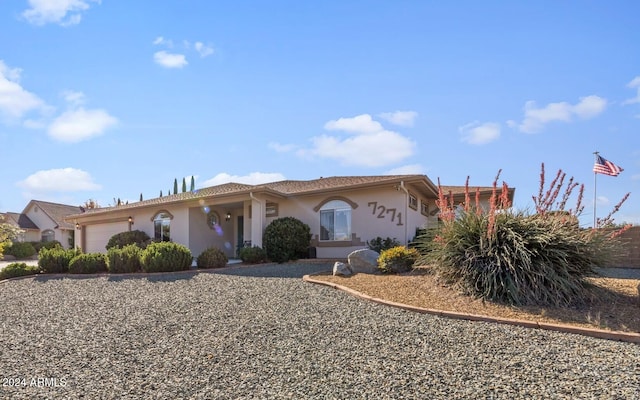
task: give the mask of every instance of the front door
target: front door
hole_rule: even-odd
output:
[[[242,216],[237,216],[237,249],[236,254],[239,258],[239,251],[244,245],[244,217]]]

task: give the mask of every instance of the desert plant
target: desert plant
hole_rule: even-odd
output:
[[[0,280],[23,276],[34,275],[40,273],[40,267],[32,265],[28,265],[24,263],[12,263],[0,270]]]
[[[50,249],[45,247],[42,247],[39,253],[38,260],[38,265],[43,273],[64,273],[68,272],[69,264],[72,259],[77,255],[82,253],[76,249],[68,249],[66,250],[61,247],[55,247]]]
[[[68,269],[70,273],[77,274],[87,274],[98,273],[107,271],[107,258],[105,254],[97,253],[88,253],[84,254],[80,254],[71,259]]]
[[[273,261],[280,263],[297,259],[307,254],[311,238],[310,227],[294,217],[283,217],[273,220],[266,228],[263,237],[263,244],[268,258]]]
[[[583,302],[588,284],[585,278],[593,273],[594,267],[605,267],[617,249],[616,241],[610,233],[597,229],[580,229],[574,218],[582,208],[580,204],[582,189],[579,194],[576,207],[565,213],[564,208],[574,188],[579,186],[571,179],[559,202],[564,177],[561,171],[546,193],[541,188],[540,195],[534,201],[536,205],[536,214],[509,209],[508,186],[504,182],[499,195],[497,185],[498,175],[494,181],[489,210],[481,209],[477,195],[475,205],[471,203],[467,185],[463,207],[455,211],[451,198],[444,195],[439,184],[438,206],[441,210],[442,224],[437,228],[435,237],[422,237],[417,239],[421,255],[420,263],[432,264],[439,275],[447,283],[460,286],[465,292],[485,299],[512,304],[565,305]]]
[[[379,236],[365,243],[368,248],[375,251],[380,254],[385,250],[395,247],[400,245],[400,242],[395,238],[387,237],[383,239],[383,238]]]
[[[141,248],[145,248],[150,241],[150,237],[146,232],[138,230],[131,231],[127,231],[121,232],[112,236],[107,243],[106,248],[108,250],[115,247],[121,248],[127,245],[131,244],[135,244]]]
[[[258,246],[254,246],[252,247],[244,247],[239,250],[239,256],[242,261],[246,263],[252,264],[261,263],[265,262],[267,260],[267,256],[265,250]]]
[[[219,249],[214,247],[210,247],[201,253],[197,258],[196,263],[198,268],[221,268],[226,266],[228,259],[226,255]]]
[[[159,242],[157,243],[152,243],[141,253],[141,264],[144,272],[166,272],[187,270],[190,269],[192,262],[192,256],[190,251],[186,246],[172,242]]]
[[[379,270],[383,273],[401,273],[410,271],[420,255],[418,251],[414,248],[407,248],[404,246],[397,246],[382,251],[377,261]]]
[[[138,272],[142,270],[140,258],[143,250],[135,244],[130,244],[121,248],[117,247],[110,248],[107,253],[108,264],[107,266],[110,273],[129,273]]]
[[[30,242],[13,242],[9,247],[5,249],[5,254],[11,255],[18,259],[22,259],[29,258],[36,254],[36,250]]]

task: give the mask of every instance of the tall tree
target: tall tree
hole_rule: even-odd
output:
[[[183,177],[182,186],[182,193],[186,192],[186,178]]]
[[[178,193],[178,187],[177,178],[174,178],[174,180],[173,193],[176,194]]]
[[[160,192],[159,197],[163,197],[163,193],[161,189]]]
[[[141,192],[140,194],[139,201],[143,201],[143,196]]]
[[[191,191],[193,192],[195,189],[195,182],[193,174],[191,177],[190,190]]]

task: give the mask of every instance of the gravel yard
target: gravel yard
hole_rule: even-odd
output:
[[[192,273],[101,277],[29,278],[0,284],[1,321],[0,398],[21,399],[56,398],[111,399],[295,399],[476,398],[499,399],[529,398],[640,399],[640,345],[503,325],[444,319],[369,303],[335,290],[302,282],[301,275],[330,267],[322,264],[283,265],[240,267],[209,273]]]

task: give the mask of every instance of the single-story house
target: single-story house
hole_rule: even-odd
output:
[[[72,248],[74,244],[75,227],[72,223],[65,221],[65,217],[72,214],[76,214],[81,211],[81,207],[38,200],[31,200],[21,213],[9,212],[1,214],[4,218],[3,223],[7,223],[15,226],[23,230],[23,234],[16,240],[22,242],[47,242],[55,240],[59,241],[65,248]]]
[[[265,227],[276,218],[288,216],[294,217],[309,225],[312,234],[311,245],[317,258],[345,258],[352,251],[366,247],[366,242],[377,237],[395,238],[405,245],[414,238],[417,229],[437,223],[438,187],[425,175],[393,175],[389,176],[339,176],[302,181],[288,180],[256,185],[229,183],[113,207],[93,209],[67,216],[65,221],[77,227],[76,244],[85,252],[106,252],[105,246],[112,235],[129,230],[141,230],[157,240],[175,242],[187,246],[195,257],[209,247],[216,247],[224,251],[229,258],[235,257],[238,248],[245,246],[262,246],[262,237]],[[453,192],[456,204],[464,201],[464,186],[445,186],[445,193]],[[486,204],[491,194],[491,187],[481,187],[481,199]],[[508,194],[513,198],[514,188]]]

